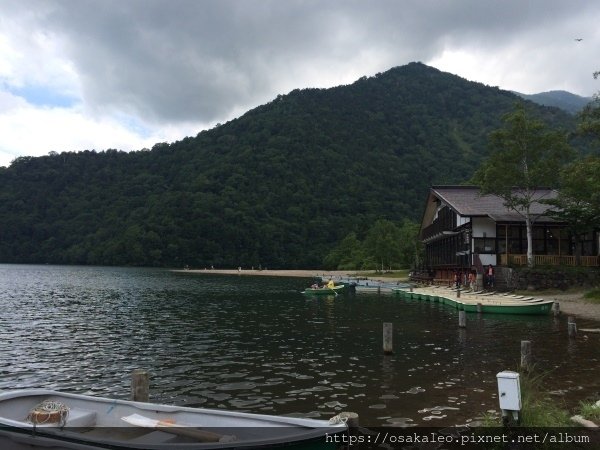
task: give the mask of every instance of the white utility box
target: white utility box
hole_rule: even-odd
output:
[[[498,391],[500,408],[504,411],[506,410],[511,411],[520,411],[521,407],[521,393],[520,388],[519,373],[511,371],[504,371],[497,374]]]

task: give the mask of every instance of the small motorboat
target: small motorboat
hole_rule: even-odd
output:
[[[7,391],[0,394],[0,448],[17,449],[227,449],[295,447],[308,445],[312,448],[332,448],[332,442],[339,442],[342,435],[348,432],[345,420],[339,416],[326,420],[254,414],[233,411],[172,406],[65,393],[41,389]]]

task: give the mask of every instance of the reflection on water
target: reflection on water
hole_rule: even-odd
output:
[[[344,410],[359,412],[361,424],[399,426],[462,424],[498,408],[496,372],[518,368],[521,340],[531,340],[537,370],[550,373],[548,390],[567,393],[566,400],[572,404],[599,390],[598,335],[568,340],[566,318],[468,314],[467,329],[459,329],[457,311],[443,305],[372,294],[305,299],[300,293],[308,280],[259,277],[215,276],[142,269],[0,265],[0,355],[0,389],[39,387],[124,398],[129,395],[130,372],[137,367],[150,370],[152,402],[326,418]],[[382,322],[394,323],[394,355],[384,356],[382,350]],[[582,321],[579,327],[599,327]]]

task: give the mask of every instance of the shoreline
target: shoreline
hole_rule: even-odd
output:
[[[328,271],[322,269],[306,270],[274,270],[266,269],[262,270],[254,269],[243,269],[239,270],[233,269],[180,269],[172,271],[196,274],[229,275],[248,276],[264,276],[281,277],[312,278],[333,276],[334,277],[347,277],[354,278],[357,276],[355,271],[332,270]],[[562,314],[578,316],[582,318],[600,322],[600,304],[596,304],[588,302],[583,298],[584,290],[577,292],[570,292],[550,294],[545,296],[541,292],[540,297],[559,302],[560,308]],[[385,277],[369,276],[368,278],[374,281],[404,281],[404,278],[392,277]]]
[[[228,275],[253,276],[267,276],[282,277],[305,278],[314,278],[323,276],[346,277],[357,277],[352,272],[335,270],[330,271],[322,270],[276,270],[264,269],[260,270],[256,269],[243,269],[239,270],[233,269],[197,269],[181,270],[173,270],[177,272],[205,274]]]

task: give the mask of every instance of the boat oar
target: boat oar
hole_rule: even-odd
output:
[[[164,420],[156,420],[137,414],[133,414],[129,416],[123,417],[121,419],[130,424],[141,427],[150,428],[169,433],[192,438],[202,442],[230,442],[236,439],[234,436],[224,435],[202,430],[194,429],[187,426]]]

